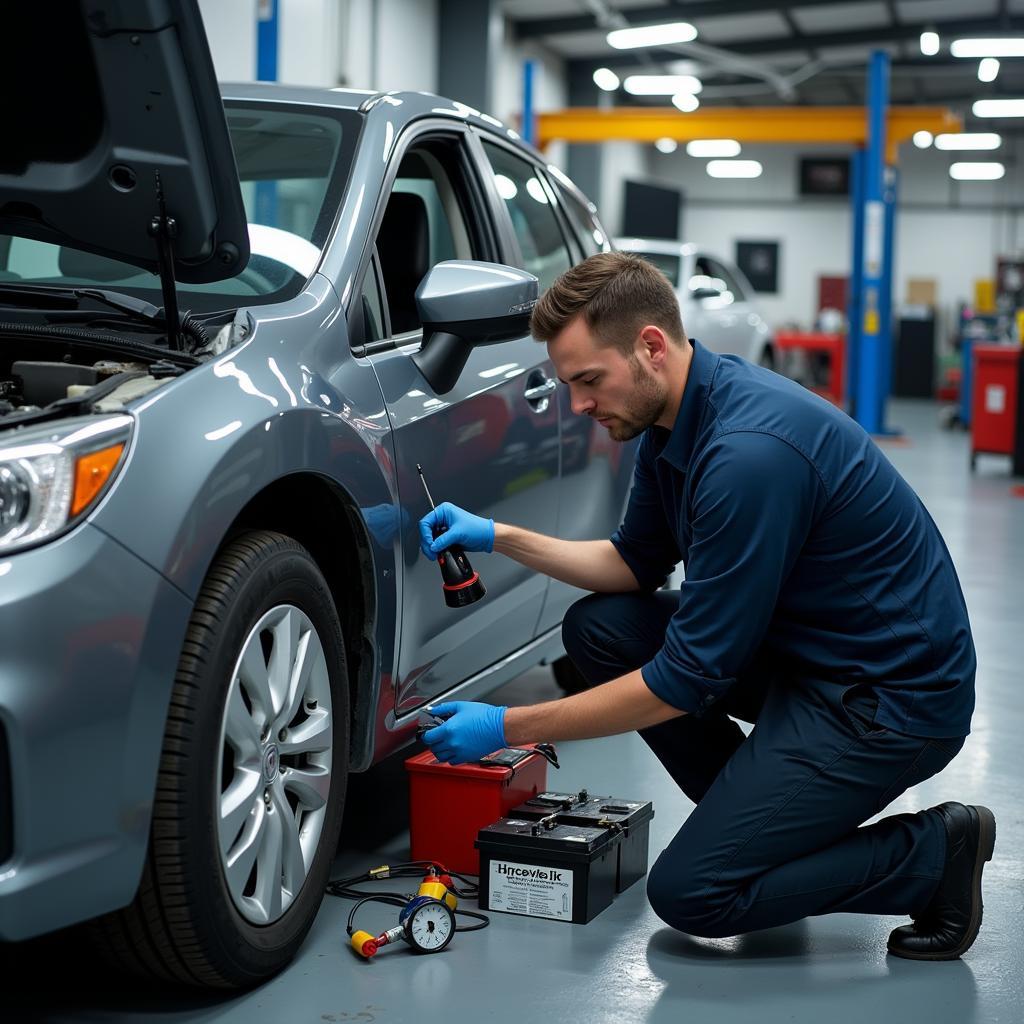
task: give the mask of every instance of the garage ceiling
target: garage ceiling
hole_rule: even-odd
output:
[[[891,56],[891,103],[949,106],[970,121],[970,103],[984,97],[1024,97],[1024,58],[1003,59],[995,82],[978,81],[978,60],[952,58],[948,42],[960,37],[1024,37],[1024,0],[800,0],[792,3],[757,0],[502,0],[501,6],[519,40],[538,43],[566,59],[571,77],[583,81],[598,67],[607,66],[619,74],[693,72],[703,81],[702,106],[863,104],[865,97],[866,66],[872,49],[885,49]],[[638,50],[615,50],[606,43],[606,33],[614,28],[687,20],[699,31],[695,43]],[[930,58],[921,54],[919,36],[923,30],[936,30],[941,40],[940,53]],[[667,97],[631,97],[619,89],[614,95],[616,104],[665,104]],[[696,61],[696,70],[677,66],[679,61]]]

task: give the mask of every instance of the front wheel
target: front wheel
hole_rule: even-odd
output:
[[[287,536],[263,531],[247,533],[230,543],[214,561],[196,603],[179,664],[166,726],[147,859],[137,897],[127,909],[101,919],[96,927],[109,953],[133,970],[168,980],[219,988],[249,987],[275,974],[295,956],[317,913],[337,846],[348,776],[349,707],[344,642],[330,589],[308,551]]]

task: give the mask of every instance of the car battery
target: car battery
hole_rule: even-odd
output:
[[[536,821],[513,817],[505,818],[480,830],[476,845],[480,852],[479,907],[487,910],[585,924],[612,903],[615,890],[617,851],[622,835],[612,829],[560,823],[550,816]]]
[[[648,866],[649,824],[654,815],[652,802],[629,801],[612,797],[590,796],[586,789],[576,793],[541,792],[512,810],[509,816],[531,820],[536,820],[554,813],[559,823],[580,824],[596,828],[610,827],[621,832],[621,840],[617,848],[616,893],[620,893],[646,875]]]
[[[411,860],[435,860],[451,871],[474,875],[479,874],[479,855],[474,844],[480,829],[504,817],[512,808],[546,789],[548,761],[540,754],[534,753],[531,744],[515,748],[505,748],[473,764],[455,765],[439,762],[429,750],[408,758],[404,763],[409,776]]]

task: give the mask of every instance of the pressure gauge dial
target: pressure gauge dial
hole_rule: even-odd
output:
[[[412,908],[404,923],[406,939],[417,952],[430,953],[438,952],[444,949],[453,937],[455,930],[455,921],[453,912],[445,903],[432,899],[427,900]]]

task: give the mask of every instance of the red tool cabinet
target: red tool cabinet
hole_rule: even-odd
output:
[[[1012,455],[1014,450],[1018,400],[1019,365],[1022,349],[1019,345],[975,345],[972,352],[971,463],[973,469],[977,453],[986,453]]]

